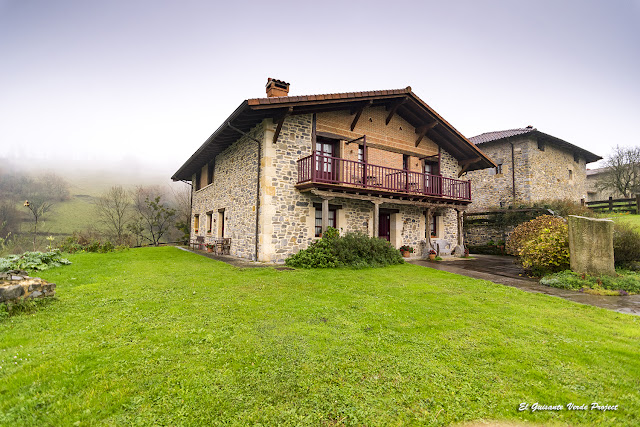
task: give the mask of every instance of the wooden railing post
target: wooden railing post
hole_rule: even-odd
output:
[[[613,211],[613,201],[612,196],[609,196],[609,210],[610,212]]]
[[[636,194],[635,198],[636,204],[636,214],[640,214],[640,194]]]
[[[316,170],[317,165],[316,162],[316,151],[314,150],[312,154],[311,160],[311,182],[315,182]]]

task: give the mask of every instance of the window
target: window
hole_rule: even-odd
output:
[[[434,214],[433,213],[429,226],[429,230],[424,230],[429,233],[429,235],[426,235],[425,238],[429,237],[430,234],[431,237],[432,238],[436,238],[438,234],[437,233],[438,229],[437,225],[438,221],[438,215]],[[429,220],[428,216],[427,218],[427,222]]]
[[[199,215],[195,214],[197,215],[194,215],[194,232],[197,233],[199,229]]]
[[[200,172],[197,172],[195,176],[195,189],[196,191],[201,189],[201,188],[200,184],[201,180]]]
[[[364,146],[362,145],[358,145],[358,161],[360,162],[364,162]]]
[[[207,215],[207,234],[211,234],[212,232],[213,212],[207,212],[206,217]]]
[[[570,168],[568,171],[569,176],[569,180],[572,180],[573,178],[573,172]]]
[[[409,156],[407,155],[403,155],[403,164],[402,169],[404,170],[408,170],[409,168]]]
[[[578,163],[579,163],[579,159],[580,161],[578,153],[574,153],[573,155],[574,159],[575,162]]]
[[[320,237],[322,230],[322,209],[316,208],[315,213],[315,237]],[[336,209],[330,208],[328,214],[328,226],[330,227],[337,228],[336,221]]]
[[[543,141],[538,140],[537,145],[538,145],[538,149],[541,151],[545,151],[545,145]]]
[[[499,163],[495,169],[495,173],[496,175],[498,174],[502,174],[502,168],[503,164],[501,162],[500,165]]]

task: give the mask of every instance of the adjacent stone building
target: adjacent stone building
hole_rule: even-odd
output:
[[[587,201],[599,201],[606,200],[610,197],[615,199],[622,198],[626,197],[618,191],[614,187],[602,188],[599,184],[601,181],[607,179],[610,172],[610,168],[604,167],[586,171],[587,185]]]
[[[530,126],[525,128],[485,133],[469,139],[496,163],[495,168],[467,172],[467,177],[471,180],[474,197],[472,211],[482,211],[516,204],[555,199],[567,199],[579,202],[587,197],[587,183],[586,164],[601,160],[601,157],[577,146],[556,137],[549,135]]]
[[[192,183],[192,216],[191,239],[201,235],[207,243],[222,238],[231,238],[231,254],[253,260],[278,262],[306,247],[330,225],[344,232],[359,232],[389,240],[396,248],[410,244],[419,256],[431,247],[447,254],[462,245],[462,213],[472,201],[470,181],[458,179],[463,172],[497,166],[487,156],[412,92],[410,87],[405,89],[306,96],[288,96],[289,83],[269,78],[266,98],[245,100],[171,178]]]

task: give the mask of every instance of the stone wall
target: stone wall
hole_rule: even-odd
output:
[[[311,134],[312,130],[312,114],[290,116],[286,118],[276,144],[272,142],[275,126],[270,119],[265,122],[265,129],[263,151],[263,185],[261,185],[261,200],[260,261],[283,262],[289,255],[307,247],[314,237],[312,226],[316,219],[311,217],[312,202],[310,194],[302,193],[295,188],[298,179],[297,160],[312,154]]]
[[[192,220],[191,236],[192,240],[196,235],[204,236],[206,244],[218,237],[227,237],[232,238],[230,254],[249,259],[255,259],[255,234],[258,151],[257,142],[247,137],[243,136],[215,158],[213,182],[199,190],[195,191],[195,175],[193,179]],[[263,124],[253,127],[249,134],[259,140],[263,137]],[[194,215],[199,215],[200,223],[197,234],[194,229],[193,219]],[[220,227],[220,209],[224,209],[224,236]],[[208,234],[207,213],[212,213],[212,222],[211,233]]]
[[[51,297],[55,296],[55,291],[56,285],[53,283],[49,283],[37,277],[29,277],[26,272],[19,270],[12,270],[5,273],[0,273],[0,303],[7,302],[12,302],[36,298]]]
[[[464,230],[465,244],[469,246],[480,246],[487,245],[491,240],[495,243],[502,241],[506,242],[509,237],[512,233],[516,226],[514,225],[499,225],[479,224],[475,224],[472,226],[465,225]]]
[[[480,211],[514,204],[511,143],[513,142],[515,167],[515,204],[555,199],[569,199],[577,202],[586,197],[586,161],[582,156],[575,163],[573,153],[550,143],[545,143],[544,150],[539,150],[537,139],[529,134],[518,138],[489,142],[479,145],[480,149],[498,164],[502,166],[500,174],[494,168],[468,172],[467,177],[471,179],[473,202],[470,207],[470,211]]]

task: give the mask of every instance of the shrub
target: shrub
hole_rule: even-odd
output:
[[[103,243],[99,240],[87,240],[86,235],[79,234],[75,234],[69,237],[57,246],[62,252],[73,253],[82,251],[87,252],[97,252],[101,253],[112,252],[115,250],[121,250],[129,247],[125,245],[120,245],[116,248],[109,240]]]
[[[314,242],[307,248],[287,258],[286,265],[303,268],[330,268],[343,266],[356,268],[377,267],[403,263],[404,261],[398,250],[392,247],[390,243],[385,240],[369,237],[363,234],[349,233],[341,237],[336,229],[329,228],[320,239]]]
[[[71,262],[61,256],[60,250],[57,249],[49,252],[26,252],[21,255],[10,255],[4,258],[0,258],[0,271],[19,270],[45,270],[54,267],[71,264]]]
[[[528,241],[539,235],[542,230],[546,228],[551,229],[563,226],[566,228],[566,223],[564,219],[547,215],[542,215],[530,221],[523,223],[516,227],[506,242],[506,250],[509,255],[519,256],[524,244]]]
[[[629,266],[634,263],[640,261],[640,235],[636,229],[636,228],[626,223],[616,223],[614,227],[613,243],[614,249],[614,258],[616,266]]]
[[[541,284],[562,289],[579,290],[596,290],[589,293],[612,294],[622,295],[640,293],[640,274],[626,270],[618,269],[616,276],[593,276],[585,274],[580,274],[567,270],[543,277],[540,281]],[[618,291],[613,293],[605,291]]]
[[[568,236],[568,226],[563,223],[549,228],[545,228],[540,231],[538,235],[526,241],[520,251],[520,259],[524,268],[535,275],[539,276],[549,272],[558,272],[569,268],[570,264]]]

